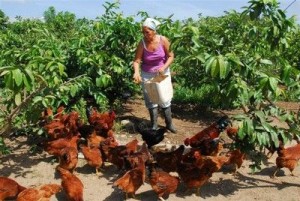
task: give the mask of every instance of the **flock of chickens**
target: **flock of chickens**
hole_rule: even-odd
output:
[[[126,198],[135,196],[136,191],[145,183],[150,184],[153,190],[161,200],[168,198],[169,194],[175,193],[180,182],[184,184],[187,189],[196,189],[199,196],[199,190],[212,176],[216,172],[226,165],[235,165],[234,171],[240,168],[246,155],[239,149],[234,149],[224,152],[223,145],[219,137],[221,132],[226,132],[231,139],[235,139],[238,129],[233,127],[228,116],[225,115],[211,125],[190,138],[185,139],[183,143],[174,149],[169,151],[155,150],[152,148],[164,139],[166,129],[151,130],[142,124],[136,126],[142,137],[142,143],[135,139],[124,145],[120,145],[115,138],[113,128],[116,117],[115,112],[107,112],[101,113],[94,108],[88,109],[88,123],[84,123],[77,112],[64,113],[64,107],[59,107],[54,115],[52,110],[48,109],[43,113],[44,127],[48,135],[47,140],[43,141],[42,145],[44,150],[50,155],[56,156],[58,159],[57,171],[61,179],[61,185],[55,184],[48,184],[35,188],[25,188],[12,179],[5,177],[0,177],[0,201],[13,198],[19,201],[49,201],[51,196],[61,191],[65,193],[69,201],[83,201],[83,184],[75,174],[78,161],[78,153],[81,152],[88,165],[94,168],[97,176],[106,161],[117,167],[121,174],[116,178],[112,185],[125,193]],[[292,172],[300,158],[291,153],[300,152],[300,144],[293,147],[285,148],[282,143],[277,150],[278,156],[276,160],[277,168],[273,175],[274,177],[278,169],[286,167]]]

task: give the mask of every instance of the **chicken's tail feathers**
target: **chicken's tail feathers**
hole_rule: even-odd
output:
[[[51,194],[55,194],[61,191],[62,189],[61,185],[57,184],[48,184],[44,185],[39,189],[44,190]]]
[[[187,146],[191,145],[190,144],[190,138],[186,138],[184,141],[184,145]]]
[[[145,129],[146,131],[148,127],[146,123],[142,121],[143,122],[139,122],[135,124],[137,125],[135,126],[137,131],[140,133],[144,131]]]
[[[19,185],[18,186],[18,191],[19,193],[28,188],[25,187],[20,185]]]

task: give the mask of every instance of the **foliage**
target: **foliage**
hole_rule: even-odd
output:
[[[258,168],[261,163],[258,156],[263,148],[275,144],[278,148],[278,136],[291,140],[291,134],[299,135],[295,128],[296,116],[293,112],[281,111],[275,106],[277,100],[286,100],[287,94],[299,94],[299,70],[294,64],[290,63],[289,57],[281,57],[281,51],[288,52],[292,49],[289,43],[295,31],[295,24],[293,18],[288,19],[283,11],[279,9],[277,1],[271,1],[253,0],[243,13],[232,12],[223,17],[215,18],[201,18],[197,21],[188,21],[182,28],[181,33],[176,36],[172,48],[177,51],[177,65],[179,85],[183,85],[193,88],[199,88],[203,85],[210,85],[215,93],[220,95],[219,106],[243,108],[245,114],[235,118],[240,122],[239,139],[238,143],[253,157],[253,169]],[[274,119],[279,119],[283,123],[287,121],[293,125],[288,129],[275,126],[271,124]],[[295,95],[294,99],[299,100],[299,96]]]
[[[294,18],[287,18],[285,12],[280,9],[277,0],[251,0],[242,13],[231,11],[220,17],[204,17],[200,15],[198,19],[173,20],[171,16],[164,18],[157,17],[162,23],[158,33],[170,38],[175,57],[172,67],[176,74],[173,78],[176,83],[174,100],[183,103],[194,103],[211,108],[243,108],[244,114],[235,117],[240,124],[239,139],[236,146],[240,146],[252,156],[254,169],[260,167],[262,150],[271,145],[278,146],[278,138],[283,138],[285,142],[291,140],[293,135],[299,135],[299,116],[294,112],[286,111],[276,106],[277,100],[290,100],[299,101],[300,95],[299,25],[297,26]],[[145,12],[139,12],[134,16],[125,17],[119,10],[119,2],[104,2],[105,13],[94,20],[77,19],[74,14],[67,12],[57,12],[53,6],[44,12],[45,21],[24,19],[18,17],[17,21],[10,23],[3,12],[0,12],[0,70],[1,102],[0,116],[1,136],[5,136],[17,130],[29,130],[37,135],[43,132],[38,123],[41,111],[48,107],[55,109],[61,105],[66,106],[67,110],[77,110],[85,118],[85,109],[90,103],[102,110],[118,107],[128,95],[140,92],[140,87],[132,82],[132,62],[136,46],[142,37],[140,24],[135,18],[143,20],[150,15]],[[271,123],[275,119],[287,124],[288,128],[277,127]]]

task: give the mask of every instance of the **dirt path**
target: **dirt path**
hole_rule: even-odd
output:
[[[250,166],[250,161],[246,160],[236,175],[230,174],[228,168],[214,174],[209,182],[204,185],[200,191],[200,197],[195,196],[195,194],[190,192],[186,192],[183,184],[180,185],[176,194],[171,194],[168,200],[176,201],[183,200],[192,201],[201,199],[217,201],[230,200],[236,200],[251,201],[256,200],[269,201],[293,201],[300,200],[300,170],[299,166],[294,172],[295,176],[290,176],[288,170],[284,169],[278,172],[278,179],[271,179],[270,176],[275,169],[275,162],[276,154],[267,163],[262,165],[262,171],[256,174],[251,174]],[[29,152],[28,141],[23,137],[11,138],[7,143],[11,146],[13,153],[9,155],[0,157],[0,176],[7,176],[15,179],[21,184],[25,186],[36,186],[47,183],[60,183],[61,181],[55,171],[56,163],[55,159],[44,152],[38,154]],[[124,194],[112,187],[112,183],[118,176],[120,172],[115,167],[108,163],[106,164],[101,176],[97,177],[94,173],[94,169],[90,168],[83,159],[79,159],[77,171],[76,175],[81,179],[84,185],[84,195],[85,201],[113,200],[112,201],[124,200]],[[183,139],[201,130],[206,126],[216,117],[217,113],[208,113],[184,110],[174,107],[174,122],[178,130],[178,134],[168,134],[160,146],[169,148],[173,145],[177,145],[182,144]],[[124,105],[124,112],[119,119],[126,120],[136,119],[143,120],[148,120],[148,113],[141,101],[133,101]],[[137,192],[137,198],[131,200],[156,201],[157,199],[149,184],[145,183]],[[122,145],[134,138],[141,139],[139,135],[135,133],[133,127],[129,125],[126,129],[122,130],[115,134],[118,140]],[[55,201],[64,201],[67,199],[62,191],[50,200]],[[160,116],[159,120],[160,126],[164,125],[163,119]]]

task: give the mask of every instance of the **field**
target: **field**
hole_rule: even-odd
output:
[[[230,167],[214,174],[210,181],[203,186],[200,191],[200,197],[198,197],[192,192],[186,192],[183,184],[180,185],[176,194],[171,194],[168,200],[191,200],[200,200],[198,199],[219,201],[224,200],[241,200],[245,201],[249,200],[279,201],[283,200],[288,201],[299,200],[300,194],[300,168],[298,167],[294,172],[295,176],[290,176],[289,171],[285,169],[279,170],[277,179],[271,179],[270,176],[275,169],[275,163],[276,153],[274,156],[263,165],[260,172],[252,174],[249,167],[250,161],[246,160],[235,176],[230,173]],[[13,150],[12,154],[0,157],[1,162],[0,164],[1,176],[7,176],[13,178],[26,187],[35,186],[47,183],[60,183],[60,179],[55,172],[55,168],[57,164],[56,160],[48,155],[44,152],[30,153],[28,145],[35,143],[33,141],[22,136],[12,136],[5,141]],[[88,167],[83,159],[80,159],[78,164],[77,175],[82,181],[84,185],[84,197],[86,201],[113,200],[124,200],[124,196],[119,190],[112,187],[112,183],[119,176],[119,171],[110,164],[106,163],[101,176],[97,177],[94,173],[94,169]],[[199,108],[191,108],[190,106],[180,107],[175,104],[173,108],[174,116],[174,123],[178,130],[177,134],[168,133],[159,147],[164,148],[169,148],[173,145],[181,145],[184,139],[196,133],[208,125],[215,119],[219,112],[209,112]],[[144,107],[142,100],[131,100],[124,104],[124,109],[122,113],[118,114],[119,119],[131,121],[135,119],[148,121],[148,112]],[[124,144],[128,141],[135,138],[141,140],[140,136],[134,131],[133,126],[129,125],[115,134],[120,144]],[[134,200],[153,201],[157,199],[149,184],[145,183],[137,192],[136,199],[131,198],[128,200]],[[295,103],[279,103],[286,108],[295,110],[299,108],[299,104]],[[66,201],[64,193],[60,192],[50,200]],[[222,111],[230,115],[241,111]],[[165,125],[163,119],[159,116],[159,122],[161,126]]]

